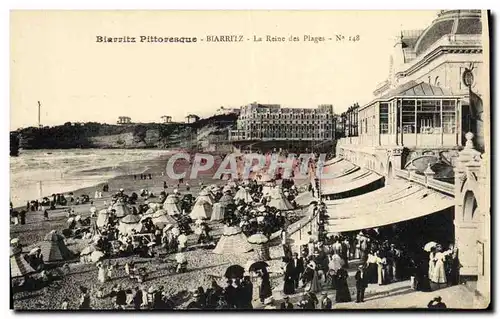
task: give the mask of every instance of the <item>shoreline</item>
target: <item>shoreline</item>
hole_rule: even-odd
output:
[[[128,177],[135,175],[146,174],[152,169],[154,169],[159,166],[161,162],[168,160],[168,159],[172,155],[170,154],[161,155],[154,159],[141,160],[121,163],[119,165],[135,163],[138,165],[144,164],[145,168],[141,172],[120,174],[115,176],[109,177],[103,176],[103,180],[96,179],[96,182],[89,186],[81,187],[66,191],[60,193],[66,195],[72,192],[76,198],[77,197],[85,194],[90,196],[90,200],[93,200],[95,203],[94,194],[96,190],[102,190],[102,187],[106,184],[111,184],[117,181],[123,180]],[[86,173],[91,172],[91,173],[98,172],[101,170],[110,168],[110,165],[105,167],[101,167],[93,168],[87,170],[81,171]],[[26,209],[26,205],[20,206],[18,205],[13,207],[13,209],[18,211]],[[29,200],[39,200],[44,197],[51,197],[51,194],[42,194],[42,198],[35,198]],[[108,194],[114,191],[110,188]],[[69,205],[65,207],[75,206],[77,205]],[[62,209],[57,207],[55,211]],[[81,174],[80,177],[87,175],[85,174]]]

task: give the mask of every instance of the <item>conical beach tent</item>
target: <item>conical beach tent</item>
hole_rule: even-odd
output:
[[[132,214],[132,213],[131,209],[124,203],[122,202],[118,202],[114,204],[112,208],[116,211],[115,212],[116,217],[121,218],[126,216]]]
[[[41,253],[43,257],[43,261],[47,263],[57,262],[67,260],[72,258],[73,256],[72,252],[69,250],[64,242],[64,237],[56,232],[57,231],[53,230],[47,234],[42,242],[40,243]]]
[[[215,203],[213,206],[212,210],[211,221],[219,221],[224,219],[224,215],[225,209],[220,203]]]
[[[22,251],[20,247],[15,247],[11,246],[10,255],[11,278],[23,277],[32,273],[35,272],[35,271],[23,257],[21,253],[21,251]]]
[[[170,215],[180,214],[181,212],[181,210],[179,204],[179,199],[177,196],[173,195],[169,195],[166,199],[163,205],[163,209]]]
[[[118,228],[119,232],[123,234],[130,234],[133,230],[138,231],[141,229],[142,225],[140,222],[140,217],[136,215],[127,215],[121,219]]]
[[[272,182],[268,182],[264,184],[262,191],[262,193],[264,197],[270,195],[272,192],[272,188],[273,190],[274,184]]]
[[[212,214],[212,206],[208,201],[201,199],[197,200],[193,207],[191,211],[190,216],[193,220],[198,219],[210,219],[210,218]]]
[[[198,201],[198,200],[202,199],[207,201],[212,205],[214,204],[214,200],[213,196],[210,191],[206,188],[204,188],[199,194],[196,200]]]
[[[244,253],[248,252],[252,250],[252,246],[248,242],[246,237],[242,231],[239,227],[231,226],[225,226],[223,234],[213,252],[217,254],[234,253]]]
[[[219,202],[218,202],[221,206],[226,207],[231,204],[234,204],[234,201],[231,195],[225,194],[220,198]]]
[[[177,225],[177,221],[167,213],[168,212],[164,210],[160,210],[151,215],[151,219],[152,217],[152,222],[161,229],[168,225]]]
[[[242,200],[246,203],[250,203],[254,201],[253,200],[248,190],[244,187],[240,187],[238,191],[236,193],[234,197],[234,200],[239,201],[237,200]]]
[[[106,210],[104,209],[98,212],[96,223],[97,227],[101,228],[108,224],[110,216],[110,213]]]
[[[267,204],[270,207],[274,207],[277,209],[282,211],[293,210],[293,206],[288,200],[283,193],[280,187],[276,187],[272,189],[270,193],[271,199]]]

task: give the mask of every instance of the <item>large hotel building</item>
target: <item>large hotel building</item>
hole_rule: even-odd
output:
[[[237,129],[230,131],[229,139],[232,141],[259,140],[264,141],[295,141],[312,140],[316,141],[331,140],[335,138],[335,118],[332,105],[320,105],[316,108],[285,108],[275,104],[264,104],[252,103],[241,108],[237,123]]]
[[[438,241],[444,245],[454,244],[458,248],[461,281],[476,292],[478,307],[484,307],[490,300],[491,237],[490,226],[490,144],[488,115],[490,108],[489,85],[489,56],[486,37],[483,33],[487,25],[487,13],[477,10],[447,10],[439,12],[432,24],[422,30],[403,31],[396,39],[387,79],[375,88],[373,100],[365,105],[354,105],[340,116],[346,137],[339,139],[336,148],[337,158],[325,166],[325,170],[336,173],[339,177],[321,181],[321,196],[330,200],[353,197],[351,206],[336,205],[329,208],[329,216],[343,214],[346,221],[332,220],[327,227],[328,231],[333,232],[404,224],[420,231],[410,242],[417,243],[419,239]],[[422,250],[419,242],[414,250]],[[357,212],[357,206],[366,208]]]

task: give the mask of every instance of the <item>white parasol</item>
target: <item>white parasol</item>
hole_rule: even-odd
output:
[[[424,246],[424,250],[428,252],[430,252],[432,248],[436,247],[438,244],[436,242],[432,241],[430,242],[429,242]]]

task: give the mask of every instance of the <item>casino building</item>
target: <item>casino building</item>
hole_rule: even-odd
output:
[[[440,214],[440,223],[449,225],[449,230],[442,229],[437,232],[443,241],[454,242],[459,253],[461,279],[476,292],[483,307],[490,299],[490,243],[489,158],[490,150],[488,111],[490,106],[489,87],[488,51],[482,36],[487,24],[487,13],[477,10],[447,10],[439,12],[432,24],[422,30],[402,31],[395,41],[387,79],[376,87],[373,100],[365,105],[353,105],[343,116],[346,132],[336,145],[337,158],[325,164],[324,171],[335,175],[333,179],[321,181],[321,195],[328,200],[352,201],[350,206],[331,205],[329,215],[347,214],[348,223],[339,219],[330,221],[329,231],[334,232],[384,226],[425,218],[429,220]],[[355,217],[356,209],[352,205],[359,207],[359,216]]]

